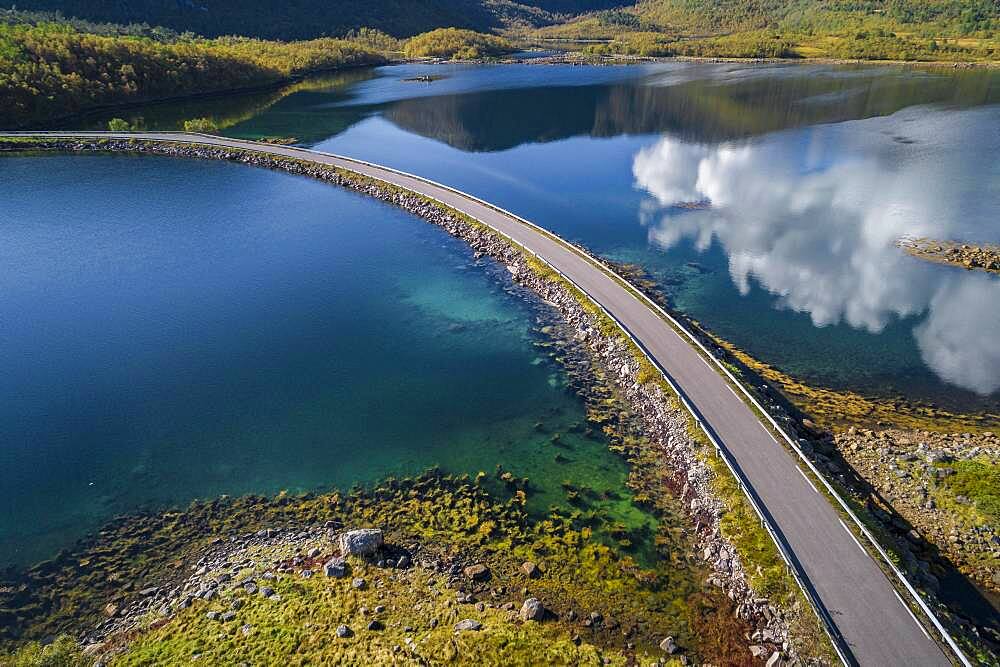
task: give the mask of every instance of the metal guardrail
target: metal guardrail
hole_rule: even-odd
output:
[[[846,513],[923,612],[964,667],[974,667],[937,617],[846,502],[814,465],[788,434],[746,388],[705,345],[680,322],[615,271],[573,244],[510,211],[453,187],[411,173],[355,158],[293,146],[281,146],[241,139],[232,139],[202,133],[182,132],[142,132],[138,136],[182,135],[209,139],[208,146],[234,147],[233,144],[249,144],[248,150],[281,156],[284,151],[308,155],[320,155],[385,171],[410,178],[446,190],[501,213],[561,244],[605,273],[610,275],[683,334],[715,364],[718,370],[734,384],[751,404],[761,413]],[[476,220],[532,255],[570,283],[613,320],[662,375],[712,443],[733,475],[777,547],[783,559],[822,622],[844,664],[853,664],[844,651],[846,643],[822,604],[806,583],[807,577],[795,564],[786,545],[761,508],[749,483],[676,384],[622,322],[612,314],[583,288],[544,258],[485,221]],[[79,138],[88,136],[127,139],[137,138],[135,134],[107,132],[23,132],[0,132],[0,136],[41,136]],[[449,204],[426,194],[414,193],[424,196],[450,208]],[[361,176],[384,180],[356,171]]]

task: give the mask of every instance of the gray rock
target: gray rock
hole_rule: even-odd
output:
[[[454,627],[456,631],[477,631],[482,628],[482,624],[478,621],[474,619],[464,619],[456,623]]]
[[[260,589],[260,593],[264,598],[270,597],[276,593],[272,588],[265,586]]]
[[[341,623],[336,629],[336,633],[338,637],[342,638],[346,638],[352,636],[353,634],[352,630],[347,626]]]
[[[365,588],[366,582],[364,578],[357,577],[352,580],[352,587],[359,590]]]
[[[309,578],[313,576],[313,571],[309,569],[305,569],[301,571],[300,576],[303,578]]]
[[[520,616],[523,621],[541,621],[544,617],[546,611],[543,605],[537,598],[532,597],[525,600],[520,610]]]
[[[243,587],[245,591],[249,594],[255,594],[258,590],[257,584],[251,581],[244,583]]]
[[[220,616],[219,612],[215,611],[210,611],[206,613],[206,618],[213,621],[218,620]]]
[[[339,543],[341,551],[344,556],[351,555],[364,556],[373,554],[384,544],[383,532],[379,529],[359,529],[342,533],[339,538]]]
[[[490,572],[488,568],[481,564],[476,564],[464,568],[463,572],[465,576],[475,581],[486,581],[490,576]]]
[[[366,628],[370,631],[380,631],[384,629],[384,625],[380,620],[375,619],[375,620],[370,621]]]
[[[315,558],[319,556],[321,552],[319,548],[314,547],[307,552],[307,556],[310,558]]]
[[[530,561],[525,561],[521,566],[522,571],[530,578],[537,578],[541,573],[540,569],[535,563]]]
[[[228,611],[223,613],[219,616],[219,620],[223,622],[227,622],[235,619],[236,615],[235,611]]]
[[[679,648],[676,644],[674,639],[672,636],[668,636],[664,639],[663,639],[659,645],[660,649],[669,654],[672,655],[678,652]]]
[[[345,561],[339,558],[335,558],[326,562],[323,567],[324,573],[327,577],[338,578],[344,578],[347,574],[347,570]]]

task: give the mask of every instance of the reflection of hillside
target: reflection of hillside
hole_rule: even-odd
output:
[[[1000,93],[991,84],[991,72],[974,72],[950,77],[913,74],[888,77],[883,74],[870,76],[769,76],[734,82],[708,79],[671,85],[624,85],[518,89],[410,99],[392,103],[384,110],[385,116],[402,128],[468,151],[504,150],[528,142],[545,142],[579,135],[606,136],[668,132],[682,140],[716,142],[752,136],[786,128],[891,114],[908,105],[938,103],[960,106],[1000,101]]]
[[[227,134],[249,138],[268,136],[295,136],[302,141],[319,140],[340,132],[358,119],[358,114],[346,108],[317,109],[321,105],[331,105],[349,99],[349,87],[373,76],[372,69],[357,69],[311,77],[277,89],[227,95],[196,97],[159,104],[152,104],[131,110],[118,109],[88,116],[82,124],[91,129],[105,129],[109,118],[122,117],[137,127],[161,130],[182,129],[184,121],[195,118],[209,118]]]

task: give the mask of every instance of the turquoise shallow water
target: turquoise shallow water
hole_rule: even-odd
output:
[[[953,409],[1000,409],[1000,307],[1000,278],[912,260],[893,246],[899,237],[909,235],[1000,242],[1000,72],[810,65],[666,63],[631,67],[495,66],[394,66],[309,82],[289,91],[137,109],[128,118],[151,127],[176,128],[184,118],[209,115],[234,137],[293,136],[304,144],[413,171],[480,195],[611,258],[640,263],[658,279],[678,309],[765,361],[817,385],[930,401]],[[430,84],[404,81],[420,73],[445,76]],[[81,125],[101,126],[107,118],[81,119]]]
[[[512,292],[505,271],[475,261],[465,244],[394,208],[310,179],[223,163],[129,156],[34,156],[0,158],[0,349],[0,485],[6,498],[0,511],[0,563],[23,563],[48,556],[116,514],[230,494],[342,488],[439,466],[453,472],[492,472],[497,463],[534,483],[529,508],[540,513],[565,501],[561,479],[615,493],[596,505],[635,528],[651,521],[630,507],[623,494],[626,466],[607,450],[604,440],[568,432],[585,419],[581,401],[566,390],[564,373],[535,347],[535,305]],[[569,448],[555,449],[548,439],[557,431]]]

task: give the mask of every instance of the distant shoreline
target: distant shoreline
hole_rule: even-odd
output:
[[[499,63],[522,64],[564,64],[621,65],[678,62],[769,64],[802,64],[888,66],[928,67],[950,69],[1000,69],[1000,61],[935,61],[846,59],[821,57],[813,58],[760,58],[738,57],[696,56],[637,56],[618,54],[607,54],[595,55],[566,51],[557,56],[532,58],[500,58]],[[475,62],[489,63],[498,61],[484,60]]]
[[[566,51],[558,55],[523,58],[508,56],[499,58],[464,60],[452,60],[425,58],[398,59],[379,64],[355,64],[313,71],[254,86],[198,92],[187,94],[101,105],[35,123],[17,124],[7,129],[15,130],[46,129],[65,125],[66,121],[82,118],[103,112],[134,109],[148,106],[200,99],[208,99],[276,90],[311,77],[345,71],[394,65],[413,64],[439,65],[452,64],[500,64],[620,66],[676,62],[713,63],[734,63],[767,65],[780,64],[858,65],[876,67],[882,66],[921,67],[962,70],[985,69],[1000,69],[1000,61],[966,62],[877,60],[814,58],[745,58],[678,56],[587,55]]]

